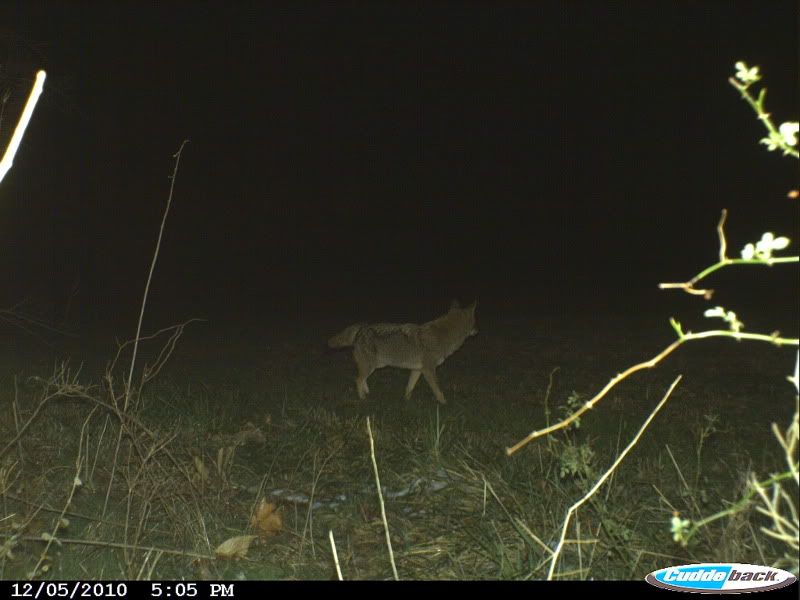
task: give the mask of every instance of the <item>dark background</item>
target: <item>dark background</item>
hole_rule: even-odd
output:
[[[727,206],[730,255],[768,230],[797,237],[797,203],[785,196],[798,182],[796,162],[757,144],[766,131],[727,80],[737,59],[760,66],[769,90],[767,104],[777,123],[798,118],[798,13],[795,1],[746,2],[234,2],[8,2],[0,10],[2,84],[11,91],[0,138],[5,143],[37,68],[48,70],[45,90],[13,167],[0,188],[0,307],[25,299],[54,323],[132,335],[180,141],[188,138],[147,307],[146,331],[193,317],[208,317],[210,328],[252,324],[255,334],[273,317],[289,325],[322,318],[423,321],[443,312],[451,298],[479,299],[479,316],[646,314],[702,314],[703,300],[657,289],[658,282],[685,280],[716,260],[719,211]],[[747,324],[796,323],[797,269],[784,266],[723,272],[710,281],[720,303],[738,310]]]

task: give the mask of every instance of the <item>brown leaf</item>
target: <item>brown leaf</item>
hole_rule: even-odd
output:
[[[282,529],[282,520],[275,504],[267,502],[264,498],[262,498],[251,520],[251,525],[262,538],[267,538],[278,534]]]
[[[215,551],[217,558],[224,559],[245,558],[249,549],[251,542],[259,536],[253,535],[243,535],[230,538],[218,546]]]

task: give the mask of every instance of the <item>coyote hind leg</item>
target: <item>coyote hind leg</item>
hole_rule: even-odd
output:
[[[419,370],[411,370],[405,392],[405,398],[409,399],[411,394],[417,383],[422,372]]]
[[[364,400],[369,393],[369,388],[367,383],[367,379],[376,368],[373,366],[357,360],[358,373],[356,377],[356,383],[359,399]]]

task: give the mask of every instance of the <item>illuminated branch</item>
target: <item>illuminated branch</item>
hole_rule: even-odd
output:
[[[10,169],[19,146],[39,97],[43,90],[44,81],[46,77],[45,71],[39,69],[32,89],[8,146],[0,164],[0,182],[3,180],[6,174]]]
[[[701,295],[706,299],[711,299],[714,289],[699,289],[694,287],[695,284],[716,271],[724,267],[735,264],[746,265],[763,265],[772,266],[773,264],[796,263],[800,260],[799,256],[777,257],[768,256],[764,257],[755,256],[751,258],[727,258],[727,244],[724,229],[724,225],[727,215],[727,210],[723,208],[717,230],[720,242],[719,261],[703,270],[688,281],[675,283],[659,283],[659,289],[681,289],[692,295]]]
[[[756,100],[747,89],[754,83],[759,81],[761,77],[758,73],[758,67],[748,70],[744,63],[736,63],[739,70],[736,78],[732,77],[728,80],[731,85],[739,91],[743,99],[749,104],[768,131],[768,137],[761,140],[771,150],[779,148],[786,154],[800,159],[800,153],[793,146],[797,144],[796,136],[797,132],[797,122],[793,123],[794,127],[794,134],[791,140],[781,130],[773,124],[770,113],[766,112],[764,105],[766,94],[766,88],[761,89]]]
[[[596,492],[614,472],[633,447],[637,444],[646,429],[667,401],[682,377],[680,374],[673,382],[657,406],[650,414],[640,428],[638,432],[631,441],[615,460],[613,463],[585,495],[570,507],[562,524],[562,528],[559,541],[551,557],[549,570],[547,580],[552,580],[557,562],[564,546],[567,530],[573,514],[587,501],[593,496]]]
[[[534,431],[511,447],[506,448],[506,454],[510,456],[535,439],[567,427],[596,405],[614,387],[620,382],[637,371],[654,367],[685,342],[714,337],[729,337],[738,340],[749,340],[770,342],[778,346],[798,346],[800,342],[798,338],[781,338],[778,333],[770,335],[720,330],[712,330],[695,333],[684,333],[680,325],[675,319],[671,319],[671,323],[679,337],[652,359],[632,366],[610,380],[603,389],[578,410],[562,421],[543,429]]]

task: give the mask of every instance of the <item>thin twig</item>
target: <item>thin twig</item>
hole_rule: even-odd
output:
[[[31,415],[28,419],[17,432],[14,437],[0,450],[0,457],[2,457],[12,446],[18,442],[24,433],[36,419],[47,403],[55,398],[64,397],[78,398],[85,396],[82,391],[77,391],[58,387],[54,393],[46,395],[39,403],[33,411]]]
[[[334,538],[332,530],[329,530],[329,539],[331,547],[338,579],[340,582],[343,578],[339,562],[338,555]]]
[[[659,289],[680,289],[692,295],[700,295],[709,300],[713,295],[714,289],[700,289],[694,287],[698,282],[720,269],[732,265],[768,265],[794,263],[800,262],[800,256],[771,257],[767,258],[727,258],[727,243],[724,231],[724,226],[727,215],[727,209],[723,209],[717,228],[719,240],[719,261],[703,270],[687,281],[681,282],[659,283]]]
[[[139,315],[130,368],[128,377],[125,383],[125,390],[123,406],[123,412],[127,412],[131,396],[132,379],[133,375],[143,319],[150,285],[157,260],[168,214],[171,206],[176,178],[182,151],[188,140],[184,140],[175,155],[175,166],[171,178],[170,189],[157,240],[146,283]],[[105,498],[102,516],[105,516],[116,471],[117,463],[124,427],[120,427],[115,447],[113,460]],[[111,394],[113,399],[113,389],[109,385]],[[110,374],[108,378],[110,383],[111,379]]]
[[[750,85],[746,83],[741,83],[731,76],[728,80],[731,85],[739,91],[742,97],[752,108],[757,115],[758,119],[762,122],[768,131],[769,135],[769,139],[782,139],[783,137],[772,122],[770,114],[766,112],[764,105],[764,101],[766,94],[766,88],[762,88],[760,92],[757,100],[751,95],[748,89]],[[792,156],[796,158],[800,157],[800,152],[795,148],[782,141],[780,146],[784,153]]]
[[[749,484],[747,490],[739,500],[726,508],[714,514],[697,521],[693,521],[688,529],[681,537],[680,542],[682,546],[687,546],[689,541],[702,529],[711,523],[718,520],[735,514],[745,509],[759,492],[759,488],[765,488],[782,482],[792,478],[791,473],[787,472],[783,472],[774,475],[766,480],[758,482],[753,479]]]
[[[106,548],[127,549],[138,551],[153,551],[176,556],[180,556],[211,561],[216,560],[216,556],[202,554],[190,551],[167,549],[150,546],[132,546],[116,542],[70,538],[59,538],[58,542],[62,544],[82,545]],[[33,542],[44,542],[43,538],[39,536],[20,536],[18,539],[22,541]],[[0,533],[0,539],[8,539],[13,536],[9,534]]]
[[[77,338],[77,334],[48,324],[42,320],[25,314],[14,308],[0,309],[0,318],[20,328],[33,335],[37,335],[32,330],[24,327],[21,323],[26,323],[44,330],[63,336]]]
[[[14,378],[14,397],[12,401],[12,409],[15,426],[18,449],[18,457],[20,461],[24,461],[23,449],[22,446],[19,418],[18,399],[18,385],[17,376],[15,373]]]
[[[550,418],[549,397],[552,389],[554,377],[555,373],[559,370],[560,366],[555,366],[551,371],[549,375],[549,380],[544,399],[544,405],[545,421],[546,425],[550,426]]]
[[[341,445],[336,445],[328,455],[323,460],[318,471],[316,467],[318,452],[314,453],[314,463],[312,467],[313,478],[311,490],[309,497],[308,508],[302,534],[301,550],[306,537],[306,529],[309,533],[309,538],[311,541],[312,554],[316,559],[316,553],[313,532],[313,509],[316,491],[319,481],[328,463],[341,449]]]
[[[729,337],[738,340],[752,340],[769,342],[779,346],[786,345],[797,346],[800,342],[797,338],[783,338],[776,335],[770,335],[717,330],[705,331],[697,333],[683,333],[679,331],[679,325],[673,320],[673,325],[679,333],[679,338],[673,342],[653,358],[630,367],[610,380],[602,390],[587,402],[577,411],[558,423],[533,432],[523,439],[510,447],[506,448],[506,453],[510,456],[535,439],[568,426],[597,404],[612,388],[632,374],[640,370],[652,368],[684,343],[689,341],[714,337]]]
[[[175,330],[184,328],[189,324],[195,322],[204,322],[206,319],[194,317],[178,324],[165,327],[149,335],[142,335],[138,337],[138,341],[148,341],[156,338],[167,332],[171,332],[170,337],[175,336]],[[108,366],[108,370],[114,370],[122,352],[125,348],[135,343],[136,339],[130,339],[121,343],[117,341],[118,350]],[[163,354],[164,350],[162,347],[160,354]]]
[[[85,419],[81,428],[77,454],[75,462],[75,470],[70,491],[62,509],[54,525],[51,533],[45,537],[46,541],[45,549],[43,549],[37,562],[33,569],[29,578],[32,579],[38,575],[40,567],[47,557],[47,553],[53,542],[54,541],[60,542],[56,537],[58,531],[62,526],[64,517],[70,506],[76,491],[83,483],[80,478],[81,467],[84,460],[83,451],[83,440],[85,439],[87,427],[98,407],[93,407]]]
[[[727,244],[725,235],[724,230],[724,226],[727,216],[727,209],[723,208],[721,212],[721,216],[717,228],[720,249],[719,250],[719,261],[721,262],[727,259],[726,251],[727,253]]]
[[[178,341],[182,335],[186,324],[184,323],[175,328],[175,329],[167,341],[162,347],[152,366],[148,364],[144,366],[140,387],[157,376],[163,367],[168,361],[172,354]]]
[[[394,578],[397,582],[399,579],[395,563],[393,551],[390,536],[388,522],[386,516],[384,503],[379,476],[375,453],[373,436],[371,430],[370,419],[368,416],[366,420],[371,455],[381,512],[385,533],[386,541]]]
[[[619,455],[609,468],[598,480],[586,494],[569,508],[563,522],[560,538],[555,550],[551,558],[547,579],[551,581],[559,557],[564,545],[566,534],[572,514],[594,495],[596,492],[613,473],[632,448],[636,445],[646,429],[666,402],[682,377],[680,374],[673,382],[661,400],[642,425],[637,433],[631,441]]]
[[[175,160],[175,166],[171,178],[170,189],[166,205],[162,219],[154,253],[147,279],[140,310],[130,368],[126,386],[126,392],[124,406],[126,411],[129,403],[132,381],[139,339],[141,332],[142,323],[153,274],[159,253],[165,227],[166,220],[171,206],[176,178],[180,160],[183,149],[189,140],[187,139],[182,142],[180,147],[174,156]]]

